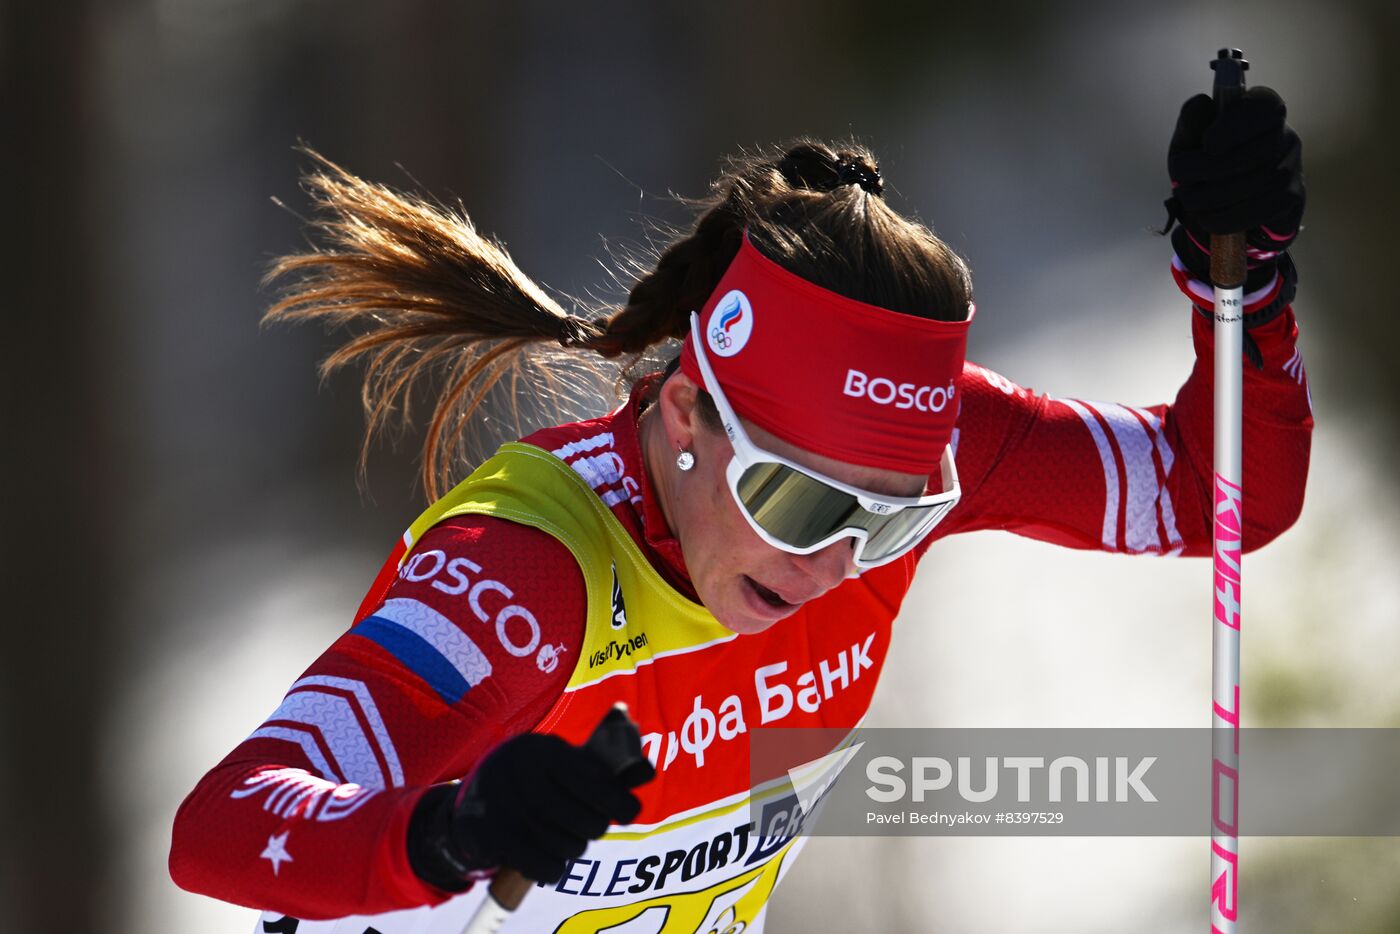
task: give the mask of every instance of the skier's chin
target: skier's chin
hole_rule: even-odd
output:
[[[741,635],[749,635],[761,633],[777,624],[779,620],[762,619],[744,616],[727,615],[723,617],[716,617],[720,624],[731,631]]]

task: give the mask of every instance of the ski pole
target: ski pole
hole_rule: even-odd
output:
[[[1212,693],[1211,934],[1236,934],[1238,917],[1239,857],[1238,820],[1239,791],[1240,663],[1242,522],[1242,409],[1243,287],[1247,272],[1244,232],[1210,235],[1210,270],[1214,293],[1214,431]],[[1244,95],[1246,62],[1240,49],[1221,49],[1210,67],[1214,70],[1213,95],[1219,113]]]
[[[628,779],[629,773],[636,776],[645,764],[648,770],[642,779],[650,775],[650,765],[642,750],[639,729],[629,716],[626,704],[619,701],[604,715],[584,745],[602,758],[614,775],[621,777],[630,788],[642,782]],[[462,934],[496,934],[519,906],[534,883],[517,870],[503,866],[493,877],[488,889],[488,896],[469,921]]]

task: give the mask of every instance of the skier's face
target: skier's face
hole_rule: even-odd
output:
[[[670,439],[661,437],[656,445],[657,457],[648,459],[652,480],[674,534],[680,542],[689,574],[700,600],[725,627],[740,633],[759,633],[855,574],[853,539],[845,538],[811,554],[796,555],[767,544],[749,525],[729,488],[725,470],[734,453],[727,436],[699,413],[695,385],[678,373],[666,382],[658,409]],[[849,464],[799,449],[745,420],[744,428],[757,446],[849,485],[891,496],[917,496],[924,490],[925,477]],[[674,462],[678,448],[690,450],[696,458],[692,470],[680,472]]]

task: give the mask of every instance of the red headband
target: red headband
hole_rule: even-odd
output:
[[[936,475],[959,408],[956,385],[962,372],[972,305],[967,321],[943,322],[900,313],[849,299],[802,279],[760,254],[745,235],[738,253],[699,315],[707,357],[725,395],[739,415],[801,449],[845,462],[913,474]],[[680,369],[697,384],[704,385],[691,340],[686,340]]]

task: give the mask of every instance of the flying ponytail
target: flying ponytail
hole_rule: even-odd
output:
[[[550,401],[563,401],[576,386],[558,386],[586,380],[586,366],[562,348],[577,346],[595,336],[590,322],[570,314],[521,271],[501,246],[480,234],[465,214],[357,177],[312,150],[316,166],[303,180],[317,213],[312,225],[318,250],[279,258],[268,273],[267,282],[285,283],[279,300],[265,313],[265,322],[320,320],[333,327],[347,326],[357,332],[321,364],[323,377],[348,364],[364,361],[362,399],[368,423],[359,461],[363,473],[372,439],[390,426],[396,413],[406,424],[415,388],[443,375],[446,385],[438,392],[424,444],[421,480],[429,498],[435,499],[452,480],[453,456],[468,425],[490,392],[508,374],[554,385],[556,392],[540,394]]]
[[[466,432],[492,393],[516,415],[515,433],[525,433],[520,407],[536,399],[557,415],[584,402],[603,381],[611,358],[631,358],[687,332],[690,311],[702,306],[737,252],[745,231],[763,253],[809,281],[858,300],[927,318],[965,319],[971,284],[965,263],[926,228],[890,209],[880,196],[883,184],[873,156],[856,146],[837,148],[804,139],[786,149],[738,157],[713,184],[709,196],[689,202],[698,214],[692,228],[662,250],[653,270],[637,278],[623,307],[572,315],[520,270],[502,246],[479,233],[465,213],[357,177],[310,149],[316,167],[303,180],[315,208],[312,251],[283,257],[270,268],[266,281],[281,284],[281,296],[265,315],[265,322],[315,320],[351,329],[354,335],[321,364],[322,375],[363,360],[362,400],[368,421],[359,464],[363,474],[372,438],[395,423],[407,424],[415,392],[432,392],[434,403],[423,446],[421,477],[427,497],[435,499],[462,476]]]

